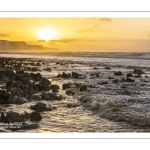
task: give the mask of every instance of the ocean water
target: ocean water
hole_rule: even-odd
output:
[[[68,53],[61,54],[38,55],[32,54],[0,54],[0,57],[25,58],[31,58],[36,61],[40,60],[48,63],[38,66],[41,74],[49,79],[52,83],[60,86],[59,94],[63,95],[65,99],[58,101],[41,101],[48,105],[50,104],[54,105],[58,109],[48,112],[43,112],[42,115],[43,119],[38,122],[39,128],[31,130],[18,130],[18,132],[149,132],[150,130],[150,55],[145,53],[124,53]],[[36,101],[32,101],[21,105],[17,105],[13,104],[7,108],[7,111],[12,110],[21,113],[25,111],[32,112],[30,109],[30,105],[36,103]],[[133,73],[133,69],[141,69],[144,73],[141,78],[136,78],[132,77],[136,82],[122,82],[121,80],[125,79],[127,73]],[[86,77],[82,79],[70,79],[56,78],[57,75],[62,72],[69,73],[73,72],[73,71],[81,74]],[[62,85],[69,82],[73,84],[72,90],[75,90],[75,95],[71,96],[66,95],[66,91],[62,90]],[[74,83],[87,84],[88,90],[82,92],[78,89],[74,87]],[[78,107],[68,108],[65,106],[69,103],[73,103],[78,105]],[[115,76],[114,73],[116,71],[120,71],[124,74],[121,76]],[[82,103],[80,99],[84,99],[83,98],[87,99],[87,103]],[[43,69],[47,68],[51,68],[51,72],[46,71]],[[98,104],[99,109],[92,109]],[[112,81],[118,79],[119,82],[115,83]],[[110,69],[105,69],[105,67],[110,67]],[[98,74],[98,76],[92,75],[90,74]],[[113,77],[113,80],[109,79],[109,77]],[[103,82],[107,82],[107,84],[103,84]]]

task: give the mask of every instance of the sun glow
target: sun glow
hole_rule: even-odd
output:
[[[47,41],[53,39],[55,36],[56,38],[57,32],[55,30],[47,28],[44,28],[36,31],[36,36],[37,34],[36,38],[40,40],[44,40]]]

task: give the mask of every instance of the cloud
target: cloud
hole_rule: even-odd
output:
[[[110,18],[99,18],[99,21],[104,22],[111,22],[113,20]]]
[[[8,34],[0,33],[0,37],[9,37],[11,35]]]
[[[48,42],[61,43],[69,43],[78,41],[80,39],[60,39],[58,40],[51,40]]]
[[[82,33],[90,33],[95,31],[92,29],[80,29],[82,30],[78,30],[75,32]]]

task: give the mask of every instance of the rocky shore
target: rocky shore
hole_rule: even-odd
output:
[[[43,113],[51,111],[57,111],[58,107],[53,105],[53,101],[57,101],[64,104],[63,100],[66,100],[64,107],[67,109],[81,107],[94,113],[98,114],[100,118],[104,118],[116,122],[123,122],[130,124],[139,128],[145,128],[149,130],[150,124],[150,98],[146,99],[138,98],[140,94],[142,98],[143,91],[149,92],[149,85],[150,78],[147,72],[148,70],[144,71],[138,68],[131,68],[127,71],[124,72],[109,66],[87,65],[87,64],[83,67],[90,67],[91,69],[87,74],[83,74],[83,72],[77,72],[72,69],[78,64],[79,68],[82,63],[75,64],[72,62],[67,63],[62,61],[58,62],[49,62],[35,59],[27,58],[0,58],[0,112],[1,114],[0,119],[0,123],[6,124],[20,122],[21,124],[20,128],[7,127],[6,130],[10,131],[17,130],[27,130],[38,129],[40,122],[43,118]],[[13,105],[22,105],[26,103],[31,103],[34,102],[34,104],[31,104],[29,108],[31,112],[27,112],[25,107],[22,113],[11,110],[10,112],[9,107]],[[48,73],[53,75],[46,77],[42,74],[43,71]],[[72,71],[67,72],[68,64],[71,65]],[[71,97],[77,101],[72,102],[68,100],[68,97]],[[63,70],[61,71],[57,71],[58,68]],[[126,96],[128,97],[126,99],[122,99]],[[51,74],[55,71],[55,75]],[[57,81],[54,85],[53,81]],[[61,84],[57,84],[57,82],[61,82]],[[118,97],[111,98],[116,95]],[[41,68],[44,66],[46,68]],[[142,104],[142,108],[140,107]]]

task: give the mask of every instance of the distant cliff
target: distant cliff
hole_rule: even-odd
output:
[[[41,45],[32,45],[25,43],[27,42],[21,41],[14,41],[0,40],[0,51],[15,51],[13,52],[18,51],[30,51],[32,52],[36,50],[37,51],[57,51],[59,50],[55,48],[45,47]]]

